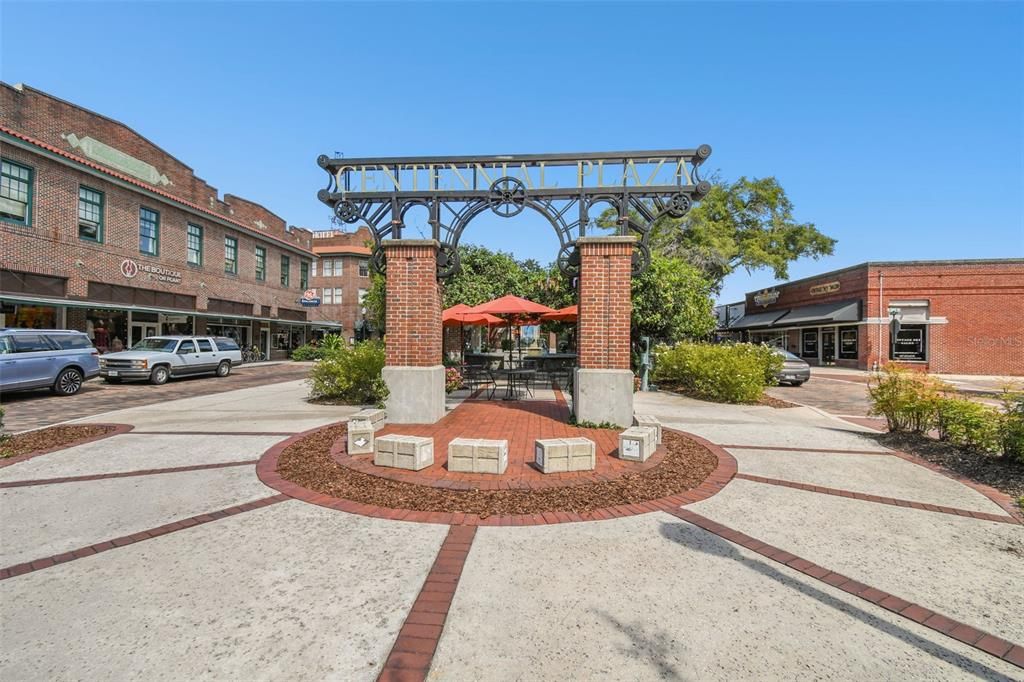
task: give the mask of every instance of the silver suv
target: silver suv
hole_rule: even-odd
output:
[[[108,382],[114,383],[126,379],[148,379],[150,383],[158,385],[166,383],[170,378],[197,374],[212,373],[220,377],[229,376],[232,367],[242,363],[241,352],[236,343],[226,338],[202,336],[158,336],[143,339],[129,350],[103,355],[100,359],[100,375]]]

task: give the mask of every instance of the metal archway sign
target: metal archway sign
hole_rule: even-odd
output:
[[[695,149],[482,156],[347,158],[318,157],[318,165],[328,173],[328,185],[318,193],[318,199],[330,207],[338,219],[346,223],[366,223],[376,243],[371,262],[379,273],[386,269],[382,240],[402,238],[406,212],[416,206],[427,207],[433,238],[439,242],[438,278],[447,278],[459,270],[458,246],[463,232],[474,218],[488,211],[502,217],[514,217],[529,208],[543,215],[555,230],[560,243],[557,265],[566,276],[578,275],[579,259],[575,241],[585,235],[604,207],[617,211],[617,234],[637,236],[633,259],[633,274],[641,273],[650,263],[649,238],[652,224],[663,215],[681,217],[712,189],[709,182],[700,178],[699,168],[711,155],[711,146],[703,145]]]

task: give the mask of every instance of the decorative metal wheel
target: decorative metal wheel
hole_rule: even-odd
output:
[[[353,223],[360,219],[360,214],[358,209],[352,201],[346,200],[341,200],[335,206],[334,212],[337,218],[346,223]]]
[[[681,218],[689,211],[692,206],[692,201],[687,195],[680,193],[673,194],[667,203],[666,212],[671,216],[677,218]]]
[[[560,271],[564,276],[571,278],[579,275],[580,265],[580,255],[577,247],[573,244],[569,244],[561,247],[557,259],[557,264]]]
[[[632,254],[632,275],[637,276],[643,273],[649,267],[651,258],[649,249],[646,244],[639,242],[634,245],[634,250]]]
[[[442,279],[447,278],[457,273],[461,269],[460,261],[456,247],[449,244],[441,244],[437,256],[437,278]]]
[[[373,249],[370,259],[371,268],[377,273],[381,275],[386,275],[386,256],[383,248],[381,248],[379,244]]]
[[[489,199],[490,206],[493,212],[502,217],[511,217],[521,213],[525,207],[526,189],[522,181],[517,178],[505,176],[493,182],[490,188],[491,195]]]

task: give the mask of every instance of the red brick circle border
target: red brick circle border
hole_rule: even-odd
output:
[[[565,512],[546,512],[538,514],[480,516],[475,514],[416,511],[365,504],[316,492],[285,479],[277,472],[279,458],[286,448],[318,431],[335,426],[337,422],[299,433],[273,446],[262,455],[256,467],[258,478],[267,486],[293,499],[332,509],[370,517],[409,522],[477,526],[524,526],[607,520],[672,509],[706,499],[721,491],[737,474],[737,463],[734,457],[721,447],[692,433],[673,429],[666,429],[690,439],[712,452],[718,460],[717,468],[697,487],[666,497],[635,504],[618,505],[583,513]]]
[[[60,424],[54,426],[83,426],[106,427],[111,428],[108,432],[53,447],[19,455],[9,458],[0,460],[0,469],[44,455],[92,442],[127,433],[134,429],[134,425],[113,423],[82,423],[80,424]]]

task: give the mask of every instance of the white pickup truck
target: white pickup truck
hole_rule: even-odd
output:
[[[105,354],[100,357],[100,375],[106,382],[115,383],[125,379],[148,379],[150,383],[159,385],[167,382],[170,378],[205,373],[212,373],[219,377],[229,376],[232,367],[242,363],[241,352],[237,343],[228,338],[200,336],[157,336],[144,339],[127,351]]]

